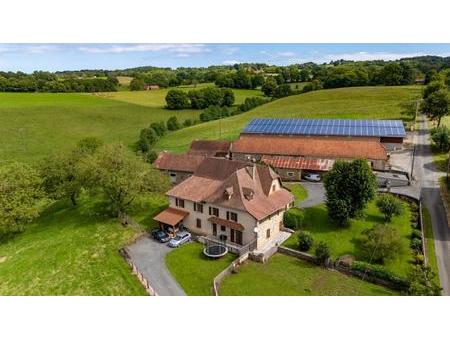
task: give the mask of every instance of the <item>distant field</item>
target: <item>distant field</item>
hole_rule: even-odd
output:
[[[119,141],[129,145],[136,141],[140,130],[154,121],[166,121],[170,116],[176,115],[181,123],[187,118],[197,118],[200,111],[193,110],[171,111],[158,107],[150,107],[102,98],[92,94],[82,94],[18,93],[0,93],[0,162],[13,159],[28,162],[32,162],[56,150],[66,149],[74,145],[79,139],[89,136],[97,136],[106,142]]]
[[[170,88],[165,88],[165,89],[142,91],[124,91],[104,93],[98,94],[102,97],[139,105],[151,107],[164,107],[166,104],[165,98]],[[235,96],[235,104],[239,104],[243,102],[246,97],[255,96],[263,96],[262,92],[258,90],[233,89]],[[189,85],[176,87],[180,89],[187,91],[215,85],[211,83],[203,83],[196,86]]]
[[[385,87],[363,87],[322,90],[283,98],[258,107],[246,113],[221,120],[213,121],[188,128],[169,134],[160,140],[157,144],[157,149],[175,151],[179,152],[185,150],[194,138],[213,139],[217,138],[230,139],[236,138],[247,123],[254,117],[313,118],[395,119],[402,118],[400,103],[412,99],[421,93],[421,86]]]

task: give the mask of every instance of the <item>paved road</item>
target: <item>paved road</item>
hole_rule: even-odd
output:
[[[305,208],[311,207],[325,202],[325,190],[322,182],[315,183],[313,182],[302,181],[300,184],[305,187],[308,193],[308,195],[306,199],[301,202],[300,203],[300,207]]]
[[[442,294],[450,295],[450,230],[447,223],[447,218],[440,195],[440,190],[438,180],[443,174],[436,169],[433,163],[428,132],[427,125],[423,116],[420,116],[420,128],[415,138],[416,150],[416,161],[414,167],[415,172],[414,175],[420,185],[423,203],[430,212],[435,240],[435,247],[439,272],[440,281],[444,290]]]
[[[127,247],[128,251],[133,262],[152,286],[158,295],[163,296],[181,296],[186,295],[184,291],[172,276],[165,265],[165,257],[167,253],[173,249],[169,248],[166,244],[159,243],[148,237],[144,236],[133,244]]]

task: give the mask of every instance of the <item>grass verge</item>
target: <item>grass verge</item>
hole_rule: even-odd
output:
[[[429,265],[436,274],[436,282],[440,285],[437,262],[435,251],[435,246],[431,218],[430,214],[427,208],[423,208],[423,221],[425,241],[426,251],[427,256]]]

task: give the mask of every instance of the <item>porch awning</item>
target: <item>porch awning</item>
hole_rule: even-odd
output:
[[[157,215],[153,218],[155,221],[173,226],[177,225],[180,222],[189,214],[189,212],[182,210],[170,207],[169,207]]]
[[[241,231],[245,230],[244,229],[243,225],[239,223],[229,220],[219,218],[215,216],[213,216],[208,219],[208,221],[223,226],[229,227],[229,228]]]

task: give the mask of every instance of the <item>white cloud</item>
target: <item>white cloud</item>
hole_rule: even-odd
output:
[[[126,45],[84,46],[79,47],[79,50],[84,52],[91,53],[118,53],[141,52],[154,52],[163,51],[171,53],[176,53],[179,55],[198,54],[207,52],[211,51],[203,44],[129,44],[131,45]]]
[[[225,65],[230,65],[239,64],[240,62],[236,60],[226,60],[221,63]]]
[[[39,54],[51,51],[55,51],[59,49],[57,45],[44,45],[24,44],[22,45],[6,45],[0,46],[0,54],[9,53],[14,53],[35,54]]]
[[[286,51],[282,52],[278,52],[277,55],[281,57],[292,57],[296,55],[294,52],[289,51]]]

